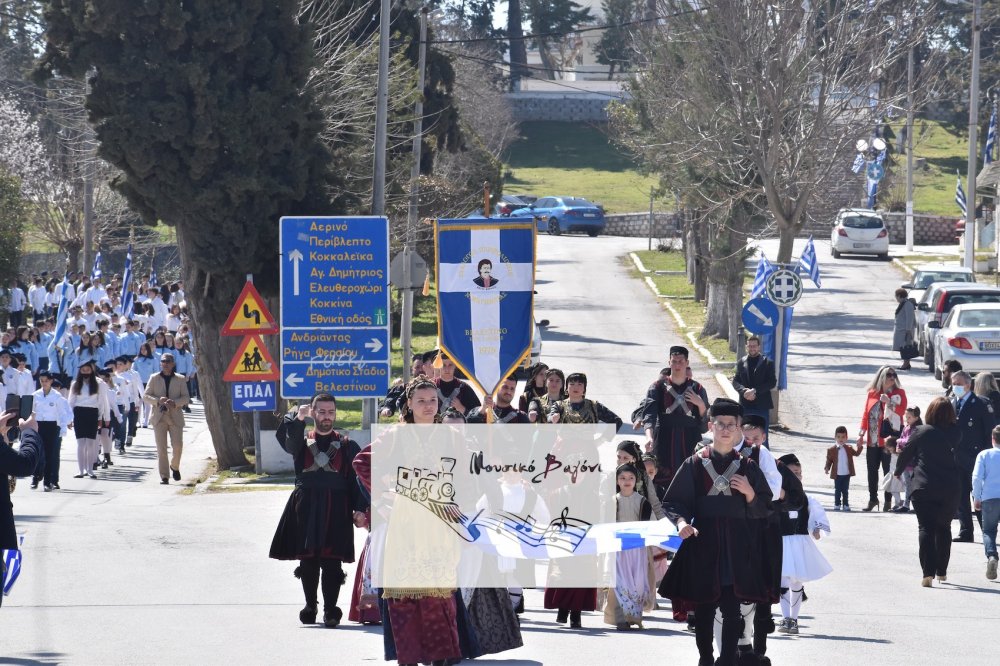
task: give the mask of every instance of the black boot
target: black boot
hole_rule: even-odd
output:
[[[299,567],[294,570],[294,575],[301,580],[305,599],[305,606],[299,613],[300,621],[304,624],[311,624],[316,622],[318,607],[318,598],[317,591],[320,574],[318,561],[312,560],[302,560]]]
[[[581,611],[577,610],[570,611],[570,627],[576,629],[582,628],[582,624]]]
[[[322,588],[324,600],[324,626],[334,628],[339,625],[343,613],[337,606],[340,591],[347,579],[339,561],[335,560],[325,560],[322,565]]]
[[[104,455],[103,468],[105,469],[109,466],[113,466],[114,464],[111,459],[111,454],[109,453],[105,453]]]
[[[557,612],[557,623],[561,624],[565,624],[568,620],[569,610],[560,608]]]

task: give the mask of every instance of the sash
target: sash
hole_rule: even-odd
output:
[[[330,453],[319,450],[318,446],[315,441],[307,443],[307,447],[311,454],[313,459],[313,464],[307,468],[303,469],[303,473],[320,471],[331,472],[335,473],[339,471],[333,465],[333,460],[336,456],[336,454],[340,447],[340,441],[335,439],[330,443],[333,448],[333,458]]]
[[[710,455],[701,457],[701,461],[712,482],[712,487],[709,489],[708,496],[721,495],[731,496],[732,492],[730,486],[731,479],[739,469],[741,462],[740,458],[733,460],[727,470],[722,474],[717,473],[710,459]]]
[[[438,393],[440,404],[439,413],[443,414],[447,409],[451,407],[452,400],[458,397],[462,387],[460,383],[448,396],[445,396],[442,391],[438,387]]]
[[[671,384],[667,381],[663,382],[665,392],[673,397],[673,403],[668,406],[664,405],[664,414],[670,414],[680,408],[686,416],[693,417],[691,409],[688,405],[682,394],[680,395],[676,392]]]

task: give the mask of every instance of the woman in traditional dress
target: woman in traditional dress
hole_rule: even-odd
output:
[[[616,567],[615,588],[609,591],[604,610],[604,619],[607,624],[615,625],[618,631],[627,631],[635,624],[641,629],[643,610],[653,610],[655,597],[653,585],[654,578],[651,548],[635,548],[616,553]],[[627,462],[617,467],[616,476],[618,492],[616,496],[616,522],[648,521],[652,516],[652,505],[637,487],[640,472],[636,464]]]

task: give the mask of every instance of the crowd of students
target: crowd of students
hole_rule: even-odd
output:
[[[185,377],[189,395],[198,397],[197,367],[191,326],[182,283],[158,285],[149,273],[131,285],[124,285],[117,274],[106,283],[99,277],[70,273],[62,280],[44,273],[30,276],[23,284],[13,279],[0,295],[0,330],[0,401],[8,403],[8,396],[32,396],[44,452],[32,480],[32,489],[42,485],[45,491],[60,490],[59,457],[63,438],[72,430],[77,444],[77,478],[98,478],[97,471],[114,465],[112,451],[125,455],[140,427],[150,427],[153,403],[143,398],[148,380],[159,371],[164,354],[172,358],[175,372]],[[62,299],[64,327],[58,321]],[[126,287],[132,289],[131,299],[124,299]],[[62,330],[61,339],[56,341],[57,330]]]

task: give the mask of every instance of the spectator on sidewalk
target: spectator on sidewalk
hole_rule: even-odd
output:
[[[19,550],[13,511],[13,505],[10,499],[11,485],[8,481],[8,477],[22,477],[30,475],[36,467],[41,454],[41,445],[34,417],[20,423],[20,447],[15,452],[7,438],[8,432],[17,422],[17,411],[5,412],[0,418],[0,550]],[[0,604],[4,596],[0,590]]]
[[[179,469],[183,447],[184,414],[180,409],[188,404],[189,396],[185,377],[175,373],[175,359],[173,353],[167,352],[160,355],[160,371],[151,376],[145,390],[144,399],[152,408],[152,423],[157,450],[160,477],[163,485],[169,484],[169,475],[172,474],[174,480],[178,482],[181,478]],[[169,434],[172,455],[168,464],[167,451],[167,440]]]
[[[992,434],[996,421],[991,402],[977,396],[972,392],[971,377],[966,371],[959,371],[952,375],[953,406],[957,415],[959,428],[962,435],[961,442],[956,449],[955,460],[960,470],[961,492],[959,500],[959,512],[960,529],[955,541],[969,543],[973,542],[973,512],[982,527],[981,513],[973,510],[971,505],[972,475],[977,455],[982,451],[991,448]]]
[[[990,580],[996,580],[998,565],[997,530],[1000,519],[1000,426],[996,426],[992,432],[992,448],[980,452],[977,456],[973,472],[972,489],[974,508],[982,513],[983,541],[987,559],[986,577]]]
[[[748,339],[746,346],[747,354],[738,361],[735,374],[732,380],[733,386],[740,395],[739,401],[744,411],[744,415],[757,415],[764,419],[765,446],[770,448],[766,438],[769,426],[769,413],[773,406],[771,390],[775,388],[777,381],[773,362],[761,354],[761,341],[759,337],[753,336]]]

